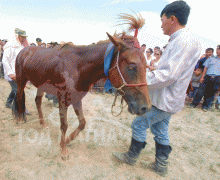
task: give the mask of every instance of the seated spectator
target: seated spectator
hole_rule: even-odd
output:
[[[192,90],[189,94],[188,97],[190,98],[194,98],[199,88],[200,82],[200,80],[202,76],[202,70],[201,68],[197,68],[194,72],[191,79],[191,82],[190,82],[193,89]]]
[[[155,54],[155,59],[152,60],[149,67],[149,70],[152,71],[156,69],[157,69],[158,64],[161,56],[162,55],[162,51],[161,50],[157,50]]]
[[[200,80],[201,83],[197,93],[193,101],[189,106],[194,108],[199,104],[204,94],[204,101],[202,105],[202,108],[204,112],[208,111],[211,106],[211,104],[213,101],[215,94],[218,90],[220,83],[219,84],[220,78],[220,45],[218,45],[216,50],[217,56],[218,57],[211,57],[206,60],[204,64],[203,63],[204,68],[201,79]]]

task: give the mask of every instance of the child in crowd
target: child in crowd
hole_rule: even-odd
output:
[[[196,68],[194,72],[191,79],[191,82],[190,82],[193,88],[193,89],[188,95],[188,97],[192,99],[193,98],[194,98],[198,90],[200,83],[200,79],[202,75],[202,71],[203,72],[201,68]]]

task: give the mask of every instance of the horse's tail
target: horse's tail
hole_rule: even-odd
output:
[[[12,113],[17,121],[25,121],[26,123],[25,110],[25,96],[24,89],[27,82],[27,80],[25,72],[22,70],[25,68],[23,68],[25,61],[25,60],[27,53],[28,48],[25,48],[19,53],[16,59],[15,69],[16,71],[16,75],[17,91],[16,96],[14,100],[12,111]]]
[[[21,93],[17,91],[16,96],[16,97],[13,104],[12,113],[16,120],[18,121],[22,121],[26,122],[25,107],[25,94],[24,89]]]

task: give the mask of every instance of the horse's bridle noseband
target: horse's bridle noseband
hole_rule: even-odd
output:
[[[118,51],[116,64],[113,68],[112,67],[109,71],[115,68],[117,68],[119,74],[123,82],[121,86],[117,88],[113,86],[116,90],[124,92],[122,90],[122,88],[127,86],[128,87],[144,86],[148,85],[147,84],[147,83],[134,84],[130,84],[126,83],[126,82],[120,70],[119,65],[119,55],[120,51]]]

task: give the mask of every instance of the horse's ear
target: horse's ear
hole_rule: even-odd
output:
[[[116,38],[115,38],[112,36],[107,32],[106,32],[109,38],[113,44],[117,47],[119,47],[119,43],[117,42]]]

